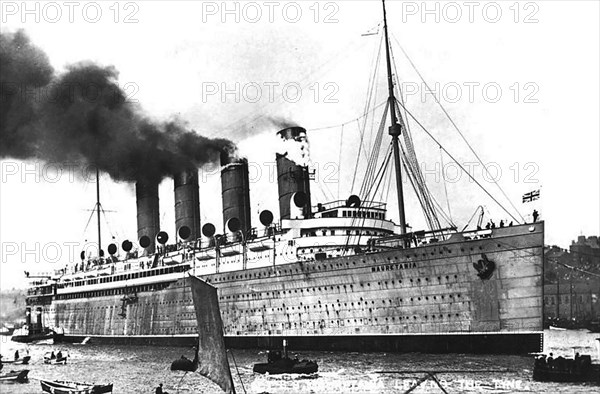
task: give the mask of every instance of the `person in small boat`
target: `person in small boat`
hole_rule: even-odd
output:
[[[15,352],[14,359],[17,360],[19,359],[19,352],[17,349]]]
[[[61,350],[60,349],[56,355],[57,360],[59,360],[63,358],[63,355]]]
[[[155,390],[155,394],[168,394],[168,392],[164,391],[163,390],[163,385],[161,382],[158,387]]]
[[[50,359],[55,359],[56,357],[55,353],[53,352],[55,351],[52,351],[50,357]]]

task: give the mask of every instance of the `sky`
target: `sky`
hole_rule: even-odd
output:
[[[118,84],[147,115],[159,121],[177,119],[204,136],[232,139],[250,163],[251,197],[254,224],[263,208],[277,213],[276,183],[273,174],[278,124],[298,124],[308,129],[312,165],[317,179],[312,185],[313,203],[346,198],[360,187],[359,181],[351,188],[357,161],[359,177],[366,164],[364,152],[359,152],[361,124],[382,21],[380,2],[370,1],[228,2],[203,2],[197,1],[79,2],[71,9],[62,2],[27,2],[27,11],[20,2],[3,1],[0,30],[4,34],[23,29],[37,47],[44,51],[59,75],[68,65],[87,60],[119,70]],[[600,234],[599,48],[600,4],[594,1],[480,2],[388,2],[388,15],[396,72],[407,108],[418,120],[515,217],[519,216],[490,177],[490,173],[526,221],[536,208],[546,222],[546,243],[566,247],[579,235]],[[23,271],[43,271],[62,267],[95,241],[95,219],[88,221],[95,202],[95,177],[78,175],[67,165],[39,160],[22,161],[6,157],[0,159],[2,180],[0,190],[1,289],[24,286]],[[486,220],[513,220],[458,169],[410,118],[408,123],[425,176],[436,199],[446,208],[448,200],[453,221],[462,229],[479,205],[485,208]],[[114,181],[105,173],[101,177],[101,202],[106,213],[102,220],[104,240],[136,240],[136,219],[134,185]],[[201,168],[201,220],[222,227],[218,167]],[[160,185],[161,227],[174,238],[173,183],[167,179]],[[403,48],[450,116],[490,171],[486,173],[443,113],[399,47]],[[417,230],[426,226],[417,202],[405,181],[407,221]],[[386,96],[384,69],[379,70],[373,102],[380,105]],[[380,196],[388,202],[388,218],[398,220],[394,192]],[[523,205],[522,194],[540,189],[540,200]],[[370,137],[373,126],[369,118],[365,134]]]

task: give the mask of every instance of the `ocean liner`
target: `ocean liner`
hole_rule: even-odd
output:
[[[384,5],[384,31],[389,94],[383,117],[389,119],[390,150],[378,171],[375,160],[369,162],[370,186],[344,200],[312,205],[310,169],[306,157],[308,132],[301,127],[287,127],[277,133],[284,148],[276,154],[279,221],[269,210],[260,213],[260,226],[252,227],[248,164],[243,158],[222,163],[221,176],[223,211],[223,231],[219,235],[214,225],[200,223],[198,170],[194,168],[174,176],[176,244],[169,244],[169,235],[159,228],[158,183],[140,181],[136,183],[138,247],[128,240],[110,246],[95,259],[84,256],[65,270],[37,280],[27,293],[27,325],[34,331],[47,325],[64,334],[64,339],[127,343],[193,343],[198,331],[193,302],[188,282],[190,275],[198,276],[217,287],[227,347],[280,347],[282,339],[287,339],[291,348],[355,351],[402,351],[517,353],[542,351],[543,265],[544,222],[457,230],[456,226],[442,226],[437,218],[435,204],[421,180],[403,105],[396,97]],[[405,222],[402,177],[407,177],[418,192],[430,229],[426,231],[412,231]],[[399,212],[399,225],[388,219],[386,203],[375,201],[373,191],[390,162],[395,175]],[[379,129],[378,139],[383,137],[385,121]]]

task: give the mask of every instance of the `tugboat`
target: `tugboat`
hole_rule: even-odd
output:
[[[590,355],[582,355],[576,354],[574,358],[565,358],[561,356],[553,359],[552,353],[547,357],[544,355],[536,358],[533,372],[533,379],[537,381],[570,382],[590,382],[600,384],[600,365],[596,364],[592,364]]]
[[[287,341],[283,340],[283,357],[282,355],[282,351],[276,350],[268,351],[267,356],[268,363],[258,363],[253,365],[253,372],[264,374],[266,373],[273,374],[310,374],[318,372],[318,366],[316,362],[308,360],[303,360],[301,362],[298,358],[292,359],[287,356]]]
[[[586,382],[600,384],[600,364],[593,364],[590,355],[580,355],[576,353],[573,358],[565,358],[561,356],[554,358],[552,352],[548,356],[544,355],[536,357],[534,364],[533,375],[533,379],[537,381],[570,382]],[[597,338],[599,351],[600,355],[600,338]]]
[[[32,309],[28,306],[26,309],[26,323],[22,328],[15,330],[11,338],[12,341],[20,343],[29,343],[48,340],[53,340],[54,343],[61,342],[64,336],[64,332],[59,333],[59,332],[44,325],[42,321],[42,307],[37,307],[35,311],[36,318],[34,323],[31,318]]]
[[[52,339],[54,343],[61,342],[64,335],[63,333],[58,333],[48,327],[44,327],[40,329],[29,329],[24,327],[24,328],[16,331],[11,338],[12,341],[20,343],[30,343]]]

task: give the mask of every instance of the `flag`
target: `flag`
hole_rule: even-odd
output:
[[[526,193],[522,196],[522,202],[524,203],[531,202],[535,200],[539,199],[540,195],[540,189],[536,190]]]
[[[197,320],[199,337],[198,350],[199,355],[198,372],[211,380],[217,384],[228,394],[235,393],[233,382],[223,337],[223,327],[218,302],[217,289],[204,281],[191,275],[189,279]]]

